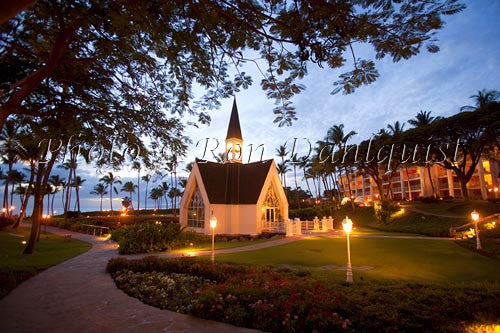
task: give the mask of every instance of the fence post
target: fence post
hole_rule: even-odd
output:
[[[315,218],[313,220],[314,229],[313,230],[315,231],[319,231],[319,220],[317,216],[315,216]]]

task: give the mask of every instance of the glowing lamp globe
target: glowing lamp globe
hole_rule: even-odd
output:
[[[479,218],[479,214],[475,209],[471,214],[471,219],[472,217],[473,221],[477,221]]]
[[[351,219],[349,219],[346,215],[346,217],[342,222],[342,224],[344,231],[348,233],[352,231],[352,226],[353,224]]]
[[[212,214],[211,218],[210,219],[210,227],[214,229],[215,227],[216,229],[217,223],[217,217],[216,219],[215,215]]]

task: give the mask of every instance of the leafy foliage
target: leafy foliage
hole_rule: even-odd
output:
[[[187,2],[178,0],[166,2],[137,1],[118,3],[106,0],[90,2],[84,1],[58,2],[39,0],[35,5],[3,24],[0,37],[4,45],[0,60],[0,71],[5,74],[0,82],[2,115],[19,114],[41,117],[56,114],[87,114],[106,118],[116,126],[127,122],[154,125],[151,129],[144,125],[134,133],[144,132],[155,138],[154,133],[166,139],[164,132],[178,129],[180,125],[176,119],[166,117],[168,113],[197,115],[200,123],[211,120],[205,111],[219,107],[219,101],[252,84],[253,79],[240,69],[245,63],[255,64],[263,77],[261,84],[268,97],[276,100],[276,123],[289,125],[296,117],[290,98],[305,88],[296,81],[306,76],[308,63],[337,68],[345,66],[345,53],[352,55],[354,70],[341,75],[334,92],[352,93],[356,88],[374,81],[379,76],[372,60],[356,60],[354,47],[356,43],[372,44],[378,60],[389,54],[395,62],[415,56],[423,46],[430,52],[436,52],[434,33],[443,27],[442,16],[456,14],[465,7],[456,0],[422,1],[403,0],[394,4],[388,1],[287,2],[283,1],[211,1]],[[200,85],[207,92],[192,105],[194,84]],[[181,144],[173,139],[172,144]],[[166,128],[158,132],[161,125]]]
[[[172,243],[180,233],[180,226],[176,223],[169,223],[165,225],[161,224],[152,224],[146,223],[144,224],[136,224],[122,228],[112,232],[112,238],[119,243],[119,251],[121,254],[148,253],[164,251],[170,248]]]
[[[383,200],[375,201],[373,207],[375,214],[376,220],[377,218],[378,223],[383,225],[387,224],[392,213],[393,213],[398,209],[396,204],[393,201],[385,199],[381,199]]]

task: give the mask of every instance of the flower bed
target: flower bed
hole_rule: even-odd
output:
[[[300,270],[267,266],[238,265],[198,260],[192,258],[166,259],[148,257],[139,261],[117,258],[110,260],[107,268],[120,288],[128,294],[156,307],[193,315],[203,318],[225,322],[239,326],[275,332],[317,332],[358,331],[379,332],[464,331],[467,325],[497,323],[500,316],[500,283],[494,282],[437,285],[396,282],[359,282],[351,286],[317,280]]]
[[[291,274],[280,273],[269,269],[262,270],[242,265],[231,265],[220,263],[213,265],[209,262],[186,259],[163,260],[150,257],[143,260],[112,259],[108,265],[108,270],[112,275],[118,287],[130,295],[139,299],[145,303],[161,308],[246,327],[275,332],[305,332],[319,331],[330,332],[350,329],[350,322],[337,312],[340,302],[339,297],[335,291],[311,279],[304,279]]]

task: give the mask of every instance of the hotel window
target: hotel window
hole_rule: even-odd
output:
[[[205,213],[205,209],[203,201],[201,194],[197,185],[196,184],[194,192],[189,202],[188,209],[188,227],[200,228],[204,228]]]

